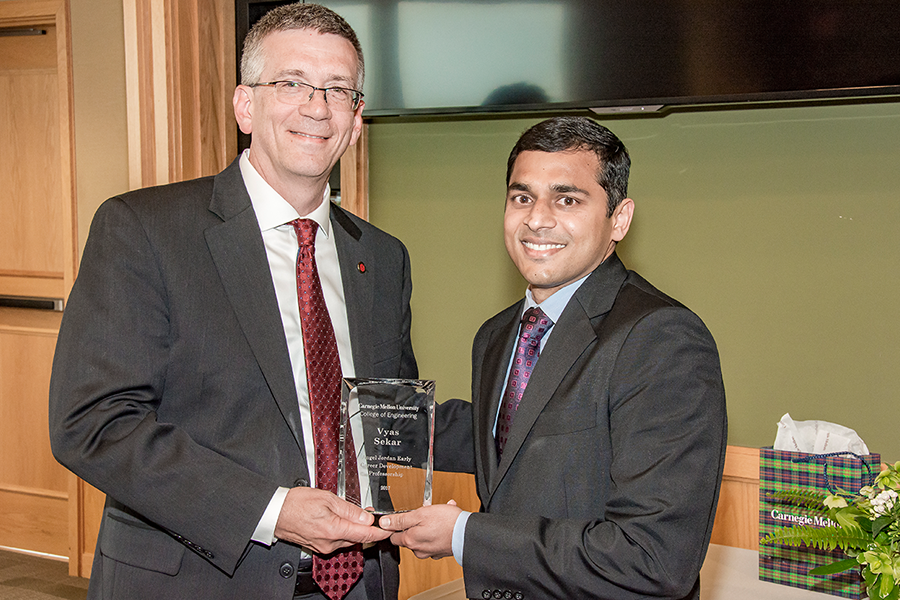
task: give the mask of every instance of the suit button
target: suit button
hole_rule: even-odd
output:
[[[512,600],[514,597],[513,593],[511,591],[507,590],[504,594],[504,599],[507,600]]]
[[[285,562],[280,567],[279,571],[281,576],[286,579],[292,577],[294,574],[294,568],[291,563]]]
[[[517,600],[522,600],[524,599],[524,595],[520,592],[516,592],[514,596],[514,599]]]
[[[492,596],[492,594],[490,590],[483,590],[482,594],[482,598],[485,600],[489,600]]]
[[[502,600],[503,597],[503,593],[499,590],[494,590],[492,597],[497,600]]]
[[[309,487],[309,481],[305,479],[296,479],[294,482],[294,487]]]

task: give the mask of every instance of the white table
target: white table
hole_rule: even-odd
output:
[[[711,544],[701,571],[701,600],[826,600],[831,599],[840,600],[840,597],[758,580],[758,551]]]

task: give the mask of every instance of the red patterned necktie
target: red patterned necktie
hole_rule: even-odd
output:
[[[519,338],[514,358],[510,370],[507,384],[501,400],[495,438],[497,449],[498,461],[501,456],[509,435],[511,424],[540,353],[540,340],[553,324],[552,320],[544,314],[540,307],[533,307],[525,311],[521,324]]]
[[[309,219],[298,219],[291,222],[295,229],[299,244],[297,263],[298,295],[315,451],[316,487],[337,493],[338,472],[341,366],[332,323],[326,306],[315,261],[315,239],[318,223]],[[341,600],[363,573],[362,547],[358,544],[324,557],[313,555],[313,579],[331,600]],[[359,504],[359,483],[355,459],[347,461],[346,483],[348,500],[354,499]],[[347,446],[353,448],[352,439]]]

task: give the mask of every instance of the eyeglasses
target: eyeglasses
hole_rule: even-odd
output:
[[[276,99],[284,103],[298,106],[306,104],[311,101],[316,91],[322,91],[325,102],[333,109],[340,110],[352,111],[357,109],[364,94],[352,89],[341,87],[333,87],[321,88],[303,82],[290,80],[284,80],[252,84],[248,87],[268,86],[273,87]]]

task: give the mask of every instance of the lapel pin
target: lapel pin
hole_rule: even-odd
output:
[[[361,273],[365,273],[366,271],[366,267],[364,263],[363,262],[359,262],[358,265],[358,271]]]

